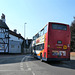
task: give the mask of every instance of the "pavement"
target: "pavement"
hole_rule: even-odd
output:
[[[75,52],[70,52],[70,56],[73,57],[75,57]]]
[[[70,61],[56,62],[42,62],[39,60],[35,58],[31,55],[0,55],[0,75],[75,75],[75,57],[71,57],[71,60]]]

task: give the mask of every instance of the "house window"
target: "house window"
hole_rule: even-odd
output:
[[[8,31],[8,29],[5,30]]]
[[[11,48],[14,48],[14,45],[11,45]]]
[[[18,47],[19,49],[19,46]]]
[[[0,33],[0,38],[4,38],[5,37],[4,33]]]
[[[4,49],[4,44],[0,44],[0,49]]]

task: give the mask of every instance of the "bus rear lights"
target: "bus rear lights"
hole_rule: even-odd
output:
[[[50,54],[49,51],[48,54]]]
[[[50,47],[50,45],[47,46]]]
[[[50,50],[47,51],[50,52]]]
[[[50,55],[47,56],[50,57]]]

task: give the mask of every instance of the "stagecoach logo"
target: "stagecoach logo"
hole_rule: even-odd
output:
[[[67,49],[67,46],[65,45],[64,44],[63,49]]]

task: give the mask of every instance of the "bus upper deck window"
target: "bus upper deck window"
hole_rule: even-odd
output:
[[[56,24],[52,24],[52,29],[61,30],[67,30],[67,26],[66,25]]]
[[[47,33],[47,24],[44,29],[44,34]]]

